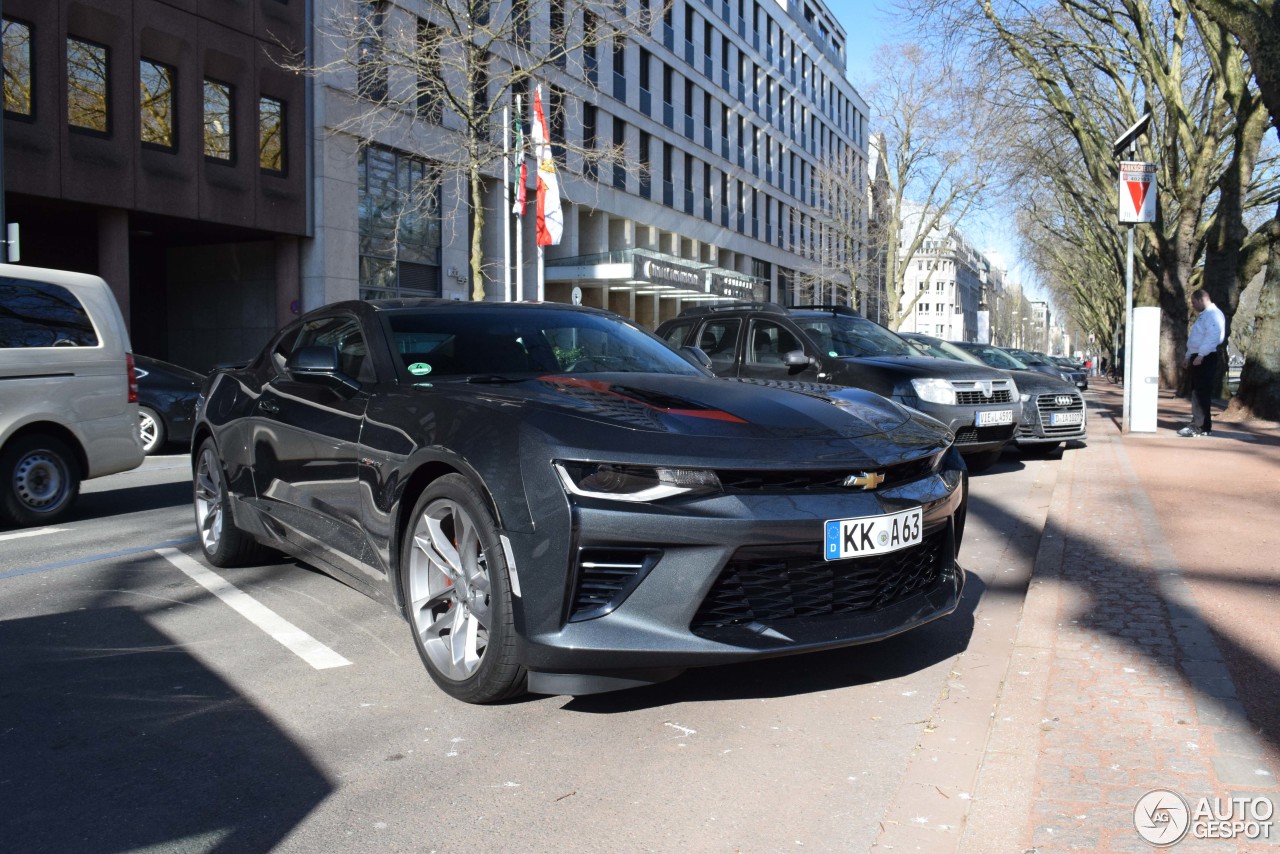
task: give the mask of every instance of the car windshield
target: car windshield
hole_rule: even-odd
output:
[[[988,366],[1008,370],[1025,370],[1027,365],[1009,353],[996,347],[988,345],[971,345],[964,348],[969,352],[974,355]]]
[[[635,372],[696,375],[704,374],[649,333],[619,318],[582,311],[461,308],[433,309],[389,310],[387,320],[390,340],[403,371],[418,381],[440,377],[483,376],[518,378],[549,373]]]
[[[912,344],[933,358],[950,359],[974,364],[985,365],[982,361],[975,356],[958,347],[953,343],[934,338],[915,336],[911,336],[906,339]]]
[[[873,322],[859,317],[844,315],[822,316],[806,316],[793,316],[795,322],[827,356],[837,357],[892,356],[919,356],[918,352],[896,334]]]
[[[1013,356],[1026,365],[1033,366],[1045,366],[1056,367],[1047,357],[1030,351],[1020,350],[1016,349],[1009,351]]]

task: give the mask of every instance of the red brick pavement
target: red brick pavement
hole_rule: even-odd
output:
[[[1153,788],[1177,791],[1195,811],[1200,798],[1266,797],[1259,809],[1280,808],[1276,758],[1279,737],[1268,693],[1280,679],[1275,601],[1279,576],[1275,537],[1280,479],[1280,432],[1273,426],[1215,425],[1215,438],[1181,439],[1170,432],[1185,422],[1186,401],[1161,397],[1161,433],[1119,435],[1119,389],[1105,385],[1093,393],[1088,446],[1064,452],[1011,663],[1006,673],[959,848],[964,851],[1151,851],[1134,827],[1134,807]],[[1280,815],[1270,821],[1270,840],[1184,838],[1176,851],[1248,851],[1280,848]]]

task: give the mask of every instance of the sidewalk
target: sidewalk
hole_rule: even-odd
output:
[[[1189,402],[1161,394],[1159,433],[1120,435],[1121,388],[1098,379],[1092,389],[1088,446],[1064,451],[1008,671],[1004,678],[959,847],[965,852],[1152,851],[1134,827],[1135,805],[1150,791],[1162,788],[1181,795],[1191,813],[1191,830],[1176,847],[1177,852],[1280,850],[1280,815],[1258,814],[1280,806],[1280,529],[1280,429],[1275,425],[1215,424],[1212,438],[1183,439],[1173,433],[1189,420]],[[1270,839],[1245,837],[1246,830],[1194,820],[1202,797],[1226,819],[1269,818]],[[1213,828],[1234,838],[1196,838]]]

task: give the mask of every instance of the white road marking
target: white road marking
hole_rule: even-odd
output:
[[[0,534],[0,542],[22,538],[65,531],[69,529],[51,527],[40,528],[18,531],[6,534]]]
[[[277,614],[183,552],[169,548],[156,549],[158,554],[255,625],[316,669],[325,669],[349,665],[351,662]]]

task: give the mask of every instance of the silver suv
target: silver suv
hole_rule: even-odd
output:
[[[0,264],[0,521],[19,526],[49,524],[61,517],[77,497],[81,481],[138,467],[144,457],[138,426],[137,386],[127,330],[113,294],[103,279],[85,274]]]

